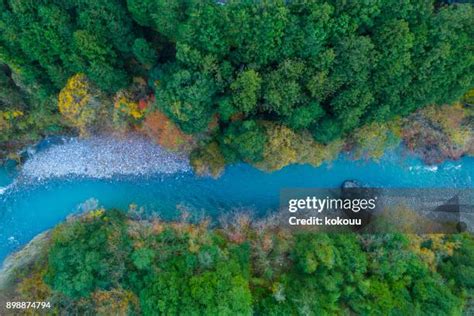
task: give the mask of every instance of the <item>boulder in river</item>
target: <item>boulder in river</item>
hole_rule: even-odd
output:
[[[356,180],[346,180],[342,183],[341,188],[342,189],[348,189],[357,188],[361,188],[364,186],[361,183]]]

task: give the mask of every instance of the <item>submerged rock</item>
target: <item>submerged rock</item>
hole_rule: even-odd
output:
[[[346,180],[342,183],[341,188],[342,189],[360,188],[361,188],[364,186],[356,180]]]

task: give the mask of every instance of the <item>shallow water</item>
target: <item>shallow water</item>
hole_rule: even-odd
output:
[[[188,210],[191,214],[217,216],[233,210],[246,210],[261,215],[278,207],[280,190],[284,188],[307,187],[331,188],[340,186],[345,179],[356,179],[371,187],[438,188],[473,188],[474,158],[466,157],[458,161],[450,161],[437,166],[426,166],[418,159],[395,152],[385,155],[379,162],[369,161],[354,161],[343,157],[317,168],[306,165],[293,165],[272,173],[266,173],[244,164],[228,167],[219,179],[195,176],[184,159],[163,154],[161,160],[153,160],[148,166],[147,173],[123,167],[124,156],[116,150],[117,159],[107,160],[110,168],[114,168],[113,174],[107,169],[91,173],[91,166],[84,168],[84,162],[101,155],[94,146],[86,146],[82,141],[72,140],[83,149],[78,152],[69,147],[68,157],[62,157],[57,153],[65,150],[71,143],[53,145],[34,154],[17,177],[8,176],[5,170],[0,170],[0,206],[0,262],[10,253],[26,243],[39,233],[59,223],[70,214],[99,206],[126,209],[133,203],[164,218],[172,218],[182,210]],[[160,149],[149,147],[152,152]],[[128,151],[135,152],[131,146]],[[139,156],[144,153],[135,151]],[[115,144],[119,149],[122,144]]]

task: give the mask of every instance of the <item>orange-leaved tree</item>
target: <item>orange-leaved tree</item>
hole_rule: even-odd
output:
[[[191,136],[186,134],[173,122],[163,113],[159,111],[153,111],[147,115],[143,123],[143,130],[145,133],[159,144],[168,149],[175,150],[189,150],[192,146],[193,140]]]

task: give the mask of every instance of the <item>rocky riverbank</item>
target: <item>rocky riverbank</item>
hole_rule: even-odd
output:
[[[80,176],[94,178],[110,178],[115,175],[132,176],[143,176],[151,174],[185,172],[192,170],[185,156],[169,152],[145,138],[135,135],[130,135],[125,138],[118,138],[110,136],[96,136],[85,139],[67,138],[60,144],[53,144],[44,149],[39,148],[38,152],[30,156],[22,167],[21,176],[40,180],[52,177]]]
[[[20,270],[25,269],[30,265],[34,263],[38,256],[42,254],[47,245],[49,238],[49,230],[39,234],[25,246],[18,251],[8,256],[0,267],[0,293],[6,289],[14,283],[16,278],[16,272]]]

